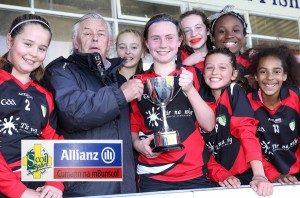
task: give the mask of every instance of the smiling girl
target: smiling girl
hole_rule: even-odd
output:
[[[123,80],[128,80],[133,76],[137,74],[141,74],[143,71],[143,63],[142,59],[144,56],[145,51],[144,53],[143,39],[141,34],[139,31],[132,29],[126,29],[121,32],[118,35],[116,39],[116,48],[117,54],[118,56],[126,59],[119,69],[119,74],[125,78],[127,78]]]
[[[13,22],[6,38],[7,46],[9,50],[0,60],[0,99],[1,103],[0,116],[0,124],[1,128],[0,137],[0,197],[11,197],[15,198],[19,197],[24,198],[62,197],[62,192],[64,188],[62,182],[21,182],[20,179],[21,174],[20,170],[21,162],[21,140],[40,139],[63,139],[55,133],[56,125],[56,117],[54,114],[54,107],[52,95],[45,89],[36,82],[42,78],[44,71],[43,64],[52,35],[49,23],[43,18],[37,15],[30,14],[26,14],[16,18]],[[14,127],[5,129],[8,124],[13,124]]]
[[[209,26],[210,24],[204,12],[194,9],[184,13],[179,16],[179,22],[181,30],[184,32],[184,39],[183,43],[181,47],[180,56],[183,65],[194,66],[198,68],[203,72],[204,63],[204,59],[208,51],[212,49],[212,44],[210,40],[209,34]]]
[[[266,175],[270,181],[291,184],[299,183],[300,177],[300,149],[299,145],[300,135],[299,125],[300,101],[299,103],[300,93],[299,89],[300,85],[299,75],[300,77],[300,69],[299,64],[291,51],[286,46],[270,47],[262,50],[255,55],[251,64],[253,69],[256,81],[258,82],[259,88],[252,93],[247,94],[255,113],[255,117],[259,122],[257,132],[264,156],[264,164]]]
[[[217,48],[228,48],[235,56],[237,60],[237,65],[239,72],[239,77],[240,81],[247,90],[249,89],[248,82],[247,78],[251,77],[248,70],[250,64],[247,58],[241,56],[242,50],[245,42],[247,31],[247,24],[244,18],[238,13],[234,11],[234,6],[227,5],[219,12],[207,18],[211,19],[211,28],[210,30],[212,41]]]
[[[207,163],[210,157],[200,133],[200,127],[210,132],[214,127],[214,115],[212,110],[204,101],[201,96],[205,90],[201,72],[193,67],[183,67],[175,62],[179,46],[183,40],[176,20],[167,14],[160,14],[152,17],[146,24],[144,28],[144,36],[145,44],[153,58],[153,64],[149,70],[139,76],[144,81],[149,78],[170,76],[174,76],[174,93],[172,101],[167,106],[167,118],[170,128],[179,132],[181,141],[185,148],[180,150],[175,150],[164,152],[153,152],[153,148],[149,145],[154,138],[153,134],[159,131],[163,126],[163,122],[160,108],[147,99],[147,90],[145,89],[142,99],[131,103],[132,110],[131,117],[131,129],[134,148],[139,152],[137,171],[139,178],[138,188],[140,192],[144,192],[166,190],[201,188],[214,186],[206,177],[207,171]],[[147,139],[139,139],[139,135],[143,135]]]

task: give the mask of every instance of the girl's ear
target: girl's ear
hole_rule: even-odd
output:
[[[210,34],[211,41],[214,43],[215,43],[215,38]]]
[[[10,33],[8,33],[6,37],[6,44],[8,49],[10,49],[11,48],[13,44],[13,40]]]
[[[207,36],[210,36],[210,31],[211,30],[207,29]]]
[[[239,76],[238,75],[239,70],[235,69],[234,68],[231,79],[232,81],[237,80],[235,79]]]
[[[149,48],[147,40],[144,41],[146,47],[147,47],[148,50]]]
[[[143,48],[142,50],[141,57],[139,58],[144,58],[146,53],[146,52]]]
[[[181,35],[179,38],[179,42],[178,47],[180,47],[182,42],[183,42],[184,37]]]
[[[254,78],[255,76],[255,81],[259,81],[257,79],[257,75],[255,73]]]
[[[288,80],[287,79],[287,73],[284,73],[283,80],[284,81]]]

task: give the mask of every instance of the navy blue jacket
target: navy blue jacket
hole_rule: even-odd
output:
[[[98,53],[88,54],[83,54],[75,51],[66,60],[62,57],[55,60],[46,67],[46,72],[44,82],[47,88],[52,92],[54,96],[59,125],[58,130],[60,134],[64,135],[65,139],[108,139],[123,140],[123,182],[65,182],[65,188],[64,197],[71,196],[84,196],[103,195],[125,193],[132,193],[136,192],[134,163],[132,142],[129,121],[129,113],[128,104],[124,95],[118,85],[115,74],[120,64],[124,61],[121,58],[107,59],[111,64],[110,68],[103,73],[100,72],[99,63],[99,59],[101,62],[101,57]]]

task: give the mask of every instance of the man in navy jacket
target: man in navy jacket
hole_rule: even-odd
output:
[[[73,26],[72,35],[73,53],[66,59],[62,57],[58,58],[48,65],[46,69],[45,82],[47,87],[54,95],[59,124],[59,132],[67,139],[97,139],[101,140],[108,139],[123,140],[123,182],[65,182],[65,188],[64,197],[73,197],[103,195],[125,193],[132,193],[136,192],[135,177],[135,171],[130,130],[128,102],[140,98],[143,92],[143,85],[141,81],[136,79],[130,80],[126,82],[119,88],[115,74],[124,59],[120,58],[108,59],[106,55],[112,43],[111,34],[111,30],[108,22],[99,14],[94,13],[85,15]]]

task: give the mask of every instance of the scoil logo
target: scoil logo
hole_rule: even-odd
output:
[[[27,175],[33,175],[33,179],[40,179],[43,174],[48,170],[46,169],[52,168],[52,158],[45,149],[42,148],[41,144],[34,144],[34,148],[29,150],[26,154],[26,156],[22,158],[22,166],[25,166],[27,171]]]

